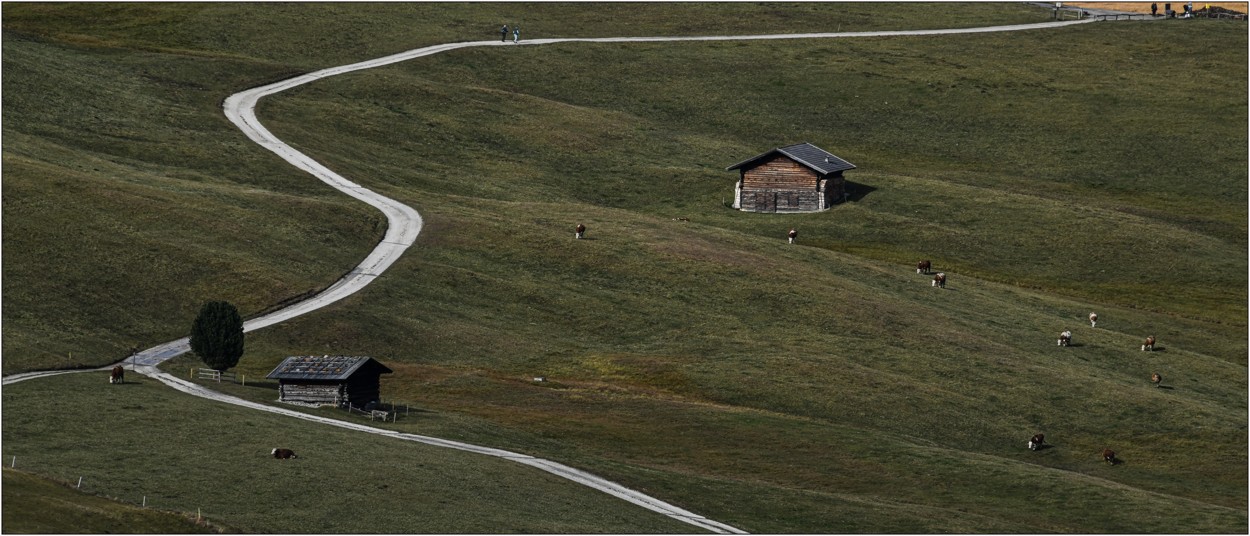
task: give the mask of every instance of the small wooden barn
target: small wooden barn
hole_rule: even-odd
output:
[[[733,207],[743,211],[777,213],[810,212],[825,210],[844,199],[846,191],[843,172],[856,166],[807,142],[773,149],[729,167],[727,171],[740,169],[740,177],[736,184]]]
[[[394,372],[371,357],[357,356],[293,356],[287,358],[265,377],[279,381],[279,401],[290,403],[324,405],[364,407],[371,402],[380,401],[380,375]]]

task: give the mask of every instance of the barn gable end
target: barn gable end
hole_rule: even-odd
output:
[[[809,143],[802,143],[771,150],[729,167],[726,171],[740,169],[740,177],[735,187],[735,208],[745,211],[760,212],[811,212],[825,210],[843,198],[845,193],[844,171],[856,166]]]
[[[343,406],[349,404],[360,407],[380,400],[380,375],[394,372],[370,357],[356,356],[293,356],[285,359],[266,377],[279,381],[279,401],[310,405],[326,405]]]

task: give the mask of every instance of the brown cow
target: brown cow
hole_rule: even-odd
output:
[[[927,275],[931,273],[931,260],[923,260],[917,263],[917,273]]]
[[[575,239],[583,239],[586,228],[583,224],[579,223],[575,229]]]
[[[1151,381],[1156,387],[1160,387],[1162,379],[1163,379],[1161,375],[1157,373],[1152,373]]]
[[[271,453],[275,459],[286,459],[299,458],[292,450],[283,448],[274,448]]]
[[[1116,454],[1113,450],[1105,448],[1102,452],[1102,456],[1105,461],[1112,465],[1119,463],[1119,461],[1116,457]]]
[[[944,288],[946,280],[946,273],[937,273],[934,277],[932,284],[933,287],[939,287]]]
[[[1096,327],[1096,321],[1097,323],[1098,316],[1095,312],[1091,312],[1089,316],[1089,319],[1091,323],[1091,328]]]
[[[1031,438],[1028,443],[1028,448],[1034,451],[1039,450],[1045,443],[1044,434],[1038,433]]]
[[[1142,351],[1152,351],[1155,343],[1155,336],[1151,335],[1147,337],[1142,346]]]
[[[124,369],[121,365],[116,365],[111,369],[110,373],[109,384],[119,384],[124,383]]]

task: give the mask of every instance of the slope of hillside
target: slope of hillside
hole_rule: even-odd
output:
[[[3,515],[4,532],[8,534],[63,534],[148,533],[167,534],[216,533],[221,531],[177,514],[153,510],[145,510],[74,490],[69,486],[5,467],[3,473],[4,496]]]
[[[1246,108],[1245,31],[1213,20],[1174,24],[1097,24],[1051,33],[766,43],[562,45],[468,50],[323,81],[263,102],[258,113],[274,132],[354,180],[417,207],[428,223],[416,247],[372,287],[324,311],[250,335],[241,372],[261,376],[287,354],[372,354],[396,370],[383,395],[426,410],[399,429],[539,454],[593,471],[707,516],[756,532],[1244,532],[1246,525]],[[176,312],[209,296],[239,299],[254,313],[344,267],[380,233],[375,216],[308,183],[225,131],[205,88],[276,79],[309,61],[253,59],[265,47],[224,40],[233,54],[207,60],[182,52],[196,41],[183,35],[159,48],[125,32],[106,41],[154,55],[128,55],[130,80],[161,80],[161,90],[138,83],[137,94],[183,95],[202,139],[168,161],[203,171],[174,173],[99,133],[75,137],[68,112],[41,123],[34,100],[5,114],[5,165],[19,169],[17,184],[5,181],[5,222],[19,221],[18,258],[5,257],[5,371],[52,364],[43,346],[123,348],[123,336],[179,332]],[[746,215],[723,207],[736,175],[723,168],[764,149],[809,140],[856,163],[854,201],[818,215]],[[49,182],[62,160],[83,161],[79,146],[116,169],[108,181],[82,162],[88,192],[124,191],[125,177],[172,212],[144,233],[126,227],[93,197],[79,212],[46,213],[72,181]],[[99,72],[59,69],[49,75],[49,92],[73,82],[60,77],[119,78],[109,48],[55,31],[37,39],[12,31],[6,9],[5,62],[35,72],[53,59]],[[812,10],[802,25],[759,6],[761,24],[808,31],[881,13],[870,6],[809,4],[775,11]],[[82,261],[87,240],[104,256],[138,238],[152,256],[135,271]],[[59,270],[93,267],[24,293],[16,284],[49,271],[34,245],[55,249]],[[182,290],[206,257],[229,253],[219,279],[188,295]],[[921,257],[952,275],[948,290],[934,289],[910,268]],[[649,5],[723,17],[706,26],[742,30],[741,12]],[[674,33],[644,11],[626,27],[631,35]],[[160,290],[160,308],[129,307],[121,297]],[[62,293],[56,281],[78,281],[67,289],[99,292],[93,281],[109,281],[115,296]],[[1023,450],[1024,439],[1042,430],[1056,446],[1038,453]],[[78,243],[44,230],[93,222]],[[231,388],[252,399],[272,401],[272,384]],[[1197,87],[1205,104],[1160,114]],[[999,5],[977,5],[974,17],[1017,17]],[[908,6],[887,19],[900,27],[924,17]],[[1143,354],[1136,347],[1147,333],[1159,336],[1161,351]],[[1096,454],[1110,445],[1127,463],[1110,468]],[[1054,333],[1075,329],[1077,346],[1056,349]],[[54,320],[77,299],[92,316]],[[577,16],[550,13],[570,31],[588,31]],[[5,420],[6,443],[34,424]],[[237,67],[228,81],[211,80],[221,63]],[[1153,144],[1207,149],[1155,154]],[[576,222],[589,225],[589,241],[570,238]],[[1082,323],[1091,309],[1104,317],[1096,331]],[[781,238],[793,225],[802,231],[796,247]],[[237,239],[252,227],[273,230],[256,239]],[[425,22],[457,19],[464,14],[435,12]],[[1148,384],[1153,371],[1164,374],[1166,390]],[[1240,53],[1189,55],[1214,46]],[[172,58],[175,66],[155,77],[155,66]]]

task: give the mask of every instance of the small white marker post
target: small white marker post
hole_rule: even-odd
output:
[[[146,507],[146,495],[144,495],[142,499],[142,507]]]
[[[13,456],[13,458],[11,464],[11,468],[15,468],[16,460],[16,456]]]
[[[79,479],[78,478],[77,489],[80,489],[83,478],[81,475]]]

